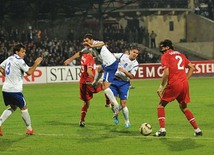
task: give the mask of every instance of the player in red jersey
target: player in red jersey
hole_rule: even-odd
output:
[[[94,77],[96,73],[96,65],[93,57],[92,52],[88,51],[88,53],[85,53],[79,52],[72,57],[66,60],[65,63],[66,64],[70,64],[68,63],[74,59],[74,58],[81,57],[81,66],[80,85],[80,98],[84,103],[81,109],[80,124],[79,122],[80,127],[85,127],[85,120],[86,114],[90,105],[90,101],[93,97],[93,93],[97,93],[103,90],[102,87],[102,83],[98,83],[98,84],[96,87],[96,88],[92,86],[92,82],[94,81]]]
[[[188,78],[189,79],[193,73],[195,69],[194,65],[186,58],[186,56],[177,51],[175,51],[172,45],[171,41],[167,39],[161,42],[160,43],[160,47],[163,54],[161,58],[161,63],[163,71],[163,74],[162,81],[159,88],[158,88],[157,92],[160,98],[160,101],[158,105],[157,111],[160,128],[160,130],[155,133],[154,136],[158,136],[157,137],[166,135],[165,122],[165,106],[170,102],[176,99],[178,101],[180,109],[184,114],[189,122],[195,130],[194,135],[197,136],[202,136],[202,132],[198,126],[194,117],[192,113],[187,107],[187,103],[191,102],[190,101],[189,92]],[[186,72],[186,67],[188,70],[187,74]]]

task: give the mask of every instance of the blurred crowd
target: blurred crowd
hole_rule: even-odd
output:
[[[214,20],[214,0],[195,0],[195,7],[196,5],[195,10],[195,14],[203,16],[210,19]]]
[[[50,40],[46,31],[36,30],[31,29],[27,31],[20,31],[17,29],[12,29],[8,32],[4,30],[0,29],[0,63],[9,56],[13,54],[13,47],[18,43],[22,43],[26,46],[27,52],[25,60],[28,65],[33,65],[34,61],[38,56],[42,56],[43,60],[40,66],[61,66],[66,59],[73,55],[78,51],[79,51],[83,48],[82,43],[82,39],[77,39],[63,40],[55,38]],[[106,41],[111,52],[115,53],[128,51],[133,44],[121,38],[116,39],[106,38],[105,42]],[[147,48],[142,48],[138,58],[139,63],[146,63],[159,62],[159,57],[149,52],[148,52]],[[81,61],[77,60],[75,65],[79,65]]]

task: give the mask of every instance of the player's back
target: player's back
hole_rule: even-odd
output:
[[[102,59],[102,64],[106,66],[108,66],[112,64],[116,61],[116,59],[113,54],[109,51],[107,47],[104,45],[104,46],[96,48],[95,49],[97,54],[94,55],[99,55],[98,57],[100,56],[101,61]],[[93,44],[95,44],[99,43],[99,41],[94,41]]]
[[[189,61],[184,55],[177,51],[169,50],[168,52],[164,53],[164,55],[162,57],[162,65],[165,67],[169,68],[169,74],[168,83],[171,84],[178,84],[186,80],[187,80],[186,71],[186,69],[187,65],[188,67]]]

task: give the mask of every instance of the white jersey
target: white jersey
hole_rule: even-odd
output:
[[[116,59],[113,54],[109,51],[105,45],[101,47],[94,48],[93,52],[96,57],[98,60],[98,61],[103,62],[101,63],[105,66],[109,66],[115,62],[116,60]],[[100,42],[101,41],[94,41],[93,44],[96,44]]]
[[[122,67],[123,68],[134,76],[135,76],[138,69],[139,65],[138,61],[135,59],[136,60],[131,60],[129,59],[129,55],[122,53],[114,53],[114,56],[118,59],[119,63],[118,67]],[[123,80],[124,81],[130,81],[130,78],[126,76],[126,74],[118,70],[117,71],[115,75],[116,76]]]
[[[29,69],[29,67],[22,58],[21,59],[18,55],[14,54],[14,55],[9,57],[0,64],[1,67],[5,69],[5,80],[3,84],[2,91],[9,92],[22,92],[23,88],[23,79],[24,73],[28,71]]]

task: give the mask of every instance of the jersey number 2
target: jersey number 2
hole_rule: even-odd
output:
[[[183,61],[182,57],[177,55],[176,57],[175,55],[175,59],[179,60],[178,61],[177,66],[179,71],[180,70],[184,70],[184,66],[182,65],[182,61]]]

